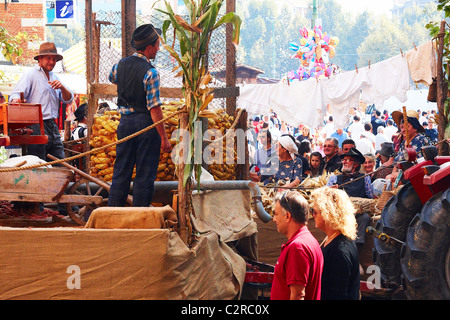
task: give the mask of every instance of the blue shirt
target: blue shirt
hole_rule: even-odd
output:
[[[373,187],[372,184],[370,176],[369,175],[364,177],[364,184],[366,195],[369,197],[367,198],[373,199],[374,197]],[[329,187],[333,185],[337,184],[337,175],[331,175],[326,185],[327,186]]]
[[[47,77],[43,69],[39,66],[35,66],[29,71],[25,72],[14,88],[12,93],[9,98],[9,101],[20,98],[20,92],[24,92],[24,99],[26,99],[26,103],[41,104],[43,120],[54,119],[58,118],[59,112],[60,102],[67,104],[72,103],[74,96],[71,91],[71,98],[67,101],[63,99],[62,93],[60,89],[53,89],[48,82],[60,79],[51,71],[49,73],[50,80]]]
[[[150,68],[145,75],[143,79],[143,88],[146,93],[147,107],[150,111],[151,108],[161,106],[159,86],[160,82],[159,76],[157,70],[154,68]],[[118,63],[113,66],[109,76],[109,79],[112,83],[117,84],[117,75]],[[134,112],[133,108],[126,108],[123,106],[118,106],[118,112],[122,114],[129,114]],[[142,54],[137,52],[132,55],[140,58],[150,62],[150,60]]]
[[[418,133],[410,142],[411,147],[417,152],[417,158],[421,158],[423,156],[422,154],[421,147],[426,146],[430,145],[429,139],[423,134],[422,133]],[[397,153],[394,159],[396,162],[405,160],[404,155],[405,145],[405,141],[402,141],[399,148]]]
[[[332,137],[337,139],[339,143],[339,147],[341,148],[342,146],[342,142],[346,139],[348,138],[348,134],[347,133],[343,131],[341,135],[340,135],[335,131],[334,133],[330,135]]]

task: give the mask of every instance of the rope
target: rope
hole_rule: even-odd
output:
[[[386,168],[392,167],[396,165],[398,163],[396,162],[395,162],[388,166],[381,166],[377,169],[373,171],[362,176],[356,178],[350,181],[343,183],[340,185],[337,186],[339,187],[344,186],[344,185],[352,183],[356,181],[364,178],[367,176],[371,175],[380,170]],[[260,188],[270,188],[291,189],[296,190],[294,189],[303,190],[315,189],[318,187],[306,187],[302,186],[294,187],[274,186],[260,186]]]
[[[81,153],[74,156],[68,158],[60,159],[50,162],[32,165],[30,166],[18,167],[0,168],[0,172],[8,172],[24,170],[28,169],[32,169],[45,166],[57,164],[64,162],[68,162],[82,157],[88,155],[95,153],[98,153],[103,150],[111,147],[131,139],[150,130],[160,124],[177,115],[182,113],[186,113],[187,111],[186,109],[182,109],[172,113],[172,114],[141,130],[122,139],[100,147],[92,149],[84,153]]]
[[[83,141],[87,139],[87,137],[82,137],[84,138],[81,138],[74,140],[63,141],[63,144],[68,145],[75,144]]]

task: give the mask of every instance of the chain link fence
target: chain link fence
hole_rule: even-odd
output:
[[[122,23],[121,12],[101,11],[95,12],[94,27],[94,44],[93,48],[94,58],[98,52],[98,67],[95,61],[86,63],[92,63],[97,82],[106,84],[110,83],[108,79],[112,66],[122,58]],[[177,61],[161,46],[161,50],[157,55],[155,59],[154,64],[160,75],[160,88],[167,88],[168,96],[173,96],[170,89],[178,89],[182,87],[182,77],[176,77],[178,70],[174,71],[178,65]],[[224,25],[213,32],[209,46],[208,63],[209,71],[218,70],[226,67],[226,29]],[[136,20],[136,27],[146,23],[152,23],[155,27],[161,28],[166,17],[159,13],[151,15],[137,15]],[[174,44],[174,49],[179,53],[179,43],[173,39],[173,32],[169,29],[167,33],[167,44],[170,45]],[[216,98],[210,105],[211,108],[225,108],[226,102],[226,98]],[[224,80],[215,79],[211,86],[217,88],[222,88],[226,87]],[[161,100],[168,100],[173,99],[161,95]],[[95,36],[95,30],[99,36],[97,40]],[[188,21],[189,17],[182,17]]]

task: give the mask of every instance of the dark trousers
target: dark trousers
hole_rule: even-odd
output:
[[[44,130],[49,139],[47,144],[32,144],[27,146],[27,155],[34,155],[38,157],[43,160],[52,161],[51,159],[47,160],[47,154],[51,154],[56,157],[60,159],[65,158],[65,155],[62,142],[60,133],[57,125],[54,119],[49,120],[44,120]],[[39,124],[34,124],[29,127],[33,129],[33,135],[40,135],[40,129]]]
[[[118,207],[125,206],[127,197],[130,189],[130,185],[134,166],[136,165],[136,175],[133,184],[133,206],[138,207],[150,206],[154,191],[154,181],[156,177],[160,154],[161,139],[155,127],[145,133],[117,145],[116,148],[116,158],[112,183],[109,194],[108,205]],[[119,140],[147,127],[153,124],[150,114],[136,113],[131,114],[122,115],[117,131],[117,137]]]
[[[60,159],[64,159],[65,155],[60,133],[57,125],[54,119],[44,120],[44,131],[48,138],[48,144],[31,144],[27,146],[27,155],[33,155],[38,157],[43,160],[50,162],[54,160],[47,159],[47,154],[51,154],[56,157]],[[41,135],[39,124],[34,124],[29,127],[34,130],[33,131],[32,135]],[[58,209],[59,213],[63,215],[67,215],[66,206],[65,204],[58,203]],[[40,210],[43,211],[44,209],[44,204],[40,202]]]

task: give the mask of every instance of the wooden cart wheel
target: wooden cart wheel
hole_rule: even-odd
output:
[[[74,211],[72,207],[77,204],[71,203],[67,204],[66,203],[66,207],[68,214],[73,221],[80,225],[85,225],[92,211],[99,206],[92,204],[84,205],[79,207],[79,211]],[[99,196],[104,189],[103,187],[99,186],[99,188],[94,194],[90,187],[90,180],[83,178],[81,178],[74,183],[70,188],[68,194],[78,195],[95,196]]]

